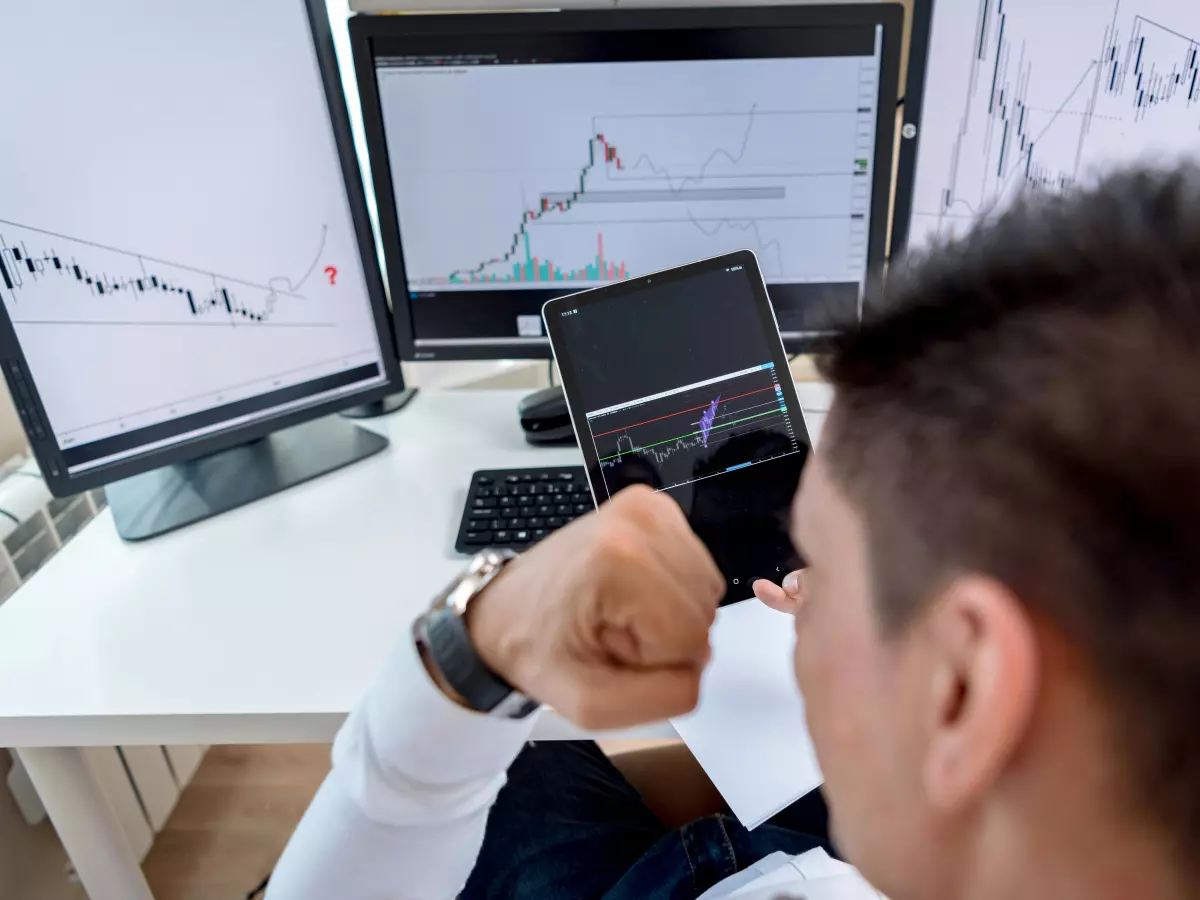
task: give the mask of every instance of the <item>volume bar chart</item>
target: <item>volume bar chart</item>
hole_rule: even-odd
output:
[[[629,481],[629,472],[641,472],[657,490],[669,489],[800,451],[793,429],[787,404],[773,363],[767,363],[589,413],[587,421],[600,466],[610,490]]]
[[[593,262],[581,268],[567,268],[557,265],[553,261],[543,260],[533,254],[529,244],[529,234],[523,234],[525,261],[513,265],[511,275],[483,274],[471,273],[465,281],[475,283],[515,283],[595,281],[618,281],[627,278],[627,270],[624,262],[606,260],[602,233],[597,235],[597,253]]]

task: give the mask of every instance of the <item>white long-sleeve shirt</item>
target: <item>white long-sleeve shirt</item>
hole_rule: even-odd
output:
[[[345,722],[334,743],[332,769],[290,841],[272,877],[266,900],[452,900],[466,883],[482,842],[488,813],[505,781],[505,771],[529,737],[538,714],[519,721],[493,718],[468,711],[447,698],[430,679],[411,640],[404,640],[392,654],[374,687]],[[744,873],[731,879],[728,891],[716,887],[706,897],[726,896],[749,900],[793,893],[802,885],[809,900],[821,900],[803,864],[795,866],[795,879],[780,871],[747,880]],[[765,893],[755,888],[755,881],[764,885]],[[821,874],[833,874],[822,864]],[[839,900],[853,895],[838,892]]]

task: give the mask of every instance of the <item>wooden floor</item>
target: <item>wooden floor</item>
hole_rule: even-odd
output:
[[[159,834],[143,866],[156,900],[242,900],[272,869],[291,834],[329,768],[329,744],[308,745],[224,746],[211,748],[192,782],[185,790],[163,832]]]

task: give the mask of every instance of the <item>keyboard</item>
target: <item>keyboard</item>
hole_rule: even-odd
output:
[[[595,509],[583,466],[484,470],[473,473],[455,547],[458,553],[472,554],[486,548],[526,549],[579,516]]]

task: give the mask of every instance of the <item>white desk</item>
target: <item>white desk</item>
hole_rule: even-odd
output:
[[[270,498],[148,542],[127,545],[118,538],[105,512],[0,609],[0,746],[25,748],[20,752],[91,900],[151,900],[140,870],[77,748],[91,746],[329,741],[368,685],[385,655],[416,615],[463,564],[452,547],[473,469],[579,463],[578,449],[534,449],[523,443],[515,408],[524,391],[429,391],[395,416],[363,423],[389,436],[392,445],[381,454]],[[539,739],[579,736],[577,731],[556,716],[543,716]],[[804,384],[803,407],[828,402],[821,386]],[[665,723],[636,734],[671,734]]]

